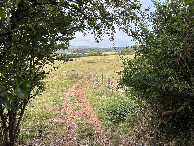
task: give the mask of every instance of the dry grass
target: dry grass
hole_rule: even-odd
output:
[[[35,142],[31,139],[43,139],[38,143],[45,144],[45,142],[53,139],[52,135],[58,135],[58,137],[62,136],[65,134],[60,130],[64,130],[64,123],[56,123],[50,120],[58,114],[54,109],[62,105],[64,100],[61,97],[61,93],[65,92],[71,84],[80,79],[87,76],[98,75],[104,75],[104,77],[113,77],[116,79],[120,78],[117,72],[122,71],[122,62],[120,59],[121,56],[115,55],[109,55],[107,56],[93,56],[77,58],[70,62],[55,61],[55,67],[59,67],[56,69],[51,71],[47,76],[44,81],[46,82],[46,90],[40,95],[35,98],[27,108],[21,127],[21,131],[20,140],[24,141],[27,143]],[[52,67],[50,66],[46,66],[45,69],[47,71]],[[133,58],[133,55],[127,55],[128,58]],[[101,88],[95,91],[97,92],[101,92]],[[91,89],[86,88],[89,90]]]
[[[102,52],[102,55],[106,55],[117,54],[119,52]]]
[[[104,74],[106,76],[114,77],[118,77],[117,72],[118,72],[122,70],[122,62],[120,59],[121,56],[115,55],[111,55],[107,56],[95,56],[83,57],[75,59],[71,62],[66,62],[63,64],[60,63],[62,62],[56,61],[56,65],[60,65],[59,71],[64,73],[64,75],[70,76],[72,75],[80,77],[90,76],[95,75],[100,75]],[[134,58],[133,57],[133,55],[128,55],[124,57]]]

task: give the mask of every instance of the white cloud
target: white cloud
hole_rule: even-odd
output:
[[[71,46],[82,46],[99,47],[111,47],[115,46],[115,47],[119,46],[122,47],[129,46],[134,44],[135,43],[131,42],[131,38],[126,34],[122,33],[124,32],[118,31],[117,32],[115,35],[114,40],[114,46],[113,43],[109,39],[110,37],[109,36],[105,36],[102,41],[101,40],[98,44],[95,40],[94,37],[95,36],[91,34],[87,34],[85,37],[81,32],[77,32],[75,35],[76,38],[71,41]]]
[[[116,33],[114,39],[114,41],[115,45],[113,45],[113,42],[110,42],[109,37],[110,36],[106,36],[102,39],[104,40],[99,42],[100,43],[95,42],[94,36],[91,34],[87,34],[85,37],[81,32],[77,32],[75,35],[76,38],[71,41],[70,44],[73,46],[82,46],[99,47],[114,47],[112,46],[118,47],[118,46],[122,47],[134,45],[136,43],[132,41],[131,40],[133,39],[126,34],[118,30],[118,28],[116,28]],[[147,7],[152,6],[151,9],[153,12],[153,5],[151,1],[152,0],[140,0],[140,1],[142,4],[142,9],[149,8]],[[161,0],[163,1],[165,0]]]

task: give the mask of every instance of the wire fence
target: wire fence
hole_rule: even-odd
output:
[[[94,84],[96,84],[98,86],[103,86],[113,91],[125,92],[124,91],[124,90],[119,84],[119,79],[117,79],[114,77],[108,77],[104,75],[106,74],[97,75],[98,74],[93,75],[95,74],[92,74],[92,77],[91,77]]]
[[[108,76],[105,74],[100,74],[102,75],[96,74],[95,75],[92,71],[92,74],[89,75],[91,78],[94,84],[98,86],[102,86],[107,88],[113,91],[124,92],[125,90],[125,88],[119,85],[119,79],[115,78],[117,77]],[[77,78],[79,77],[83,77],[84,75],[85,74],[76,70],[70,70],[68,71],[61,71],[63,72],[65,76],[69,76]]]

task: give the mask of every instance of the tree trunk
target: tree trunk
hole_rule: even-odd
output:
[[[16,114],[17,112],[13,109],[14,110],[9,110],[8,115],[9,113],[9,136],[10,146],[14,146],[16,141],[16,137],[15,133],[16,127]]]
[[[9,141],[8,132],[7,121],[6,123],[7,119],[3,113],[4,111],[4,109],[1,104],[0,109],[0,113],[1,121],[0,119],[1,125],[1,130],[0,128],[1,132],[0,130],[1,134],[1,138],[0,141],[1,139],[0,144],[4,146],[5,146],[9,145]]]

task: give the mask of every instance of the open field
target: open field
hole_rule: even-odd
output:
[[[67,76],[71,76],[72,74],[77,75],[80,77],[90,76],[93,74],[101,75],[102,74],[113,77],[114,76],[118,76],[116,72],[118,72],[122,70],[122,62],[120,59],[121,56],[114,55],[111,55],[107,56],[95,56],[83,57],[75,59],[74,60],[73,62],[65,62],[62,66],[61,63],[62,62],[56,61],[56,65],[59,65],[60,63],[60,69],[59,67],[58,72],[64,72]],[[134,58],[133,57],[133,55],[128,55],[124,57]]]
[[[61,115],[66,113],[67,111],[62,112],[58,110],[67,100],[63,96],[70,86],[77,81],[86,77],[90,78],[95,75],[104,75],[104,77],[114,77],[114,81],[115,80],[119,79],[119,75],[116,73],[122,70],[122,61],[120,60],[120,56],[114,55],[110,55],[106,56],[93,56],[77,58],[70,62],[55,61],[55,65],[53,66],[58,66],[58,68],[50,72],[45,79],[45,91],[40,95],[34,99],[28,107],[22,124],[21,129],[20,141],[23,141],[23,143],[30,143],[34,142],[37,143],[46,144],[51,143],[58,140],[60,144],[60,139],[64,137],[66,133],[66,124],[65,120],[61,122],[54,120],[56,116]],[[125,111],[125,109],[133,106],[133,103],[121,93],[110,90],[103,86],[97,86],[91,82],[84,88],[84,92],[96,114],[100,120],[102,128],[109,133],[108,135],[111,140],[113,144],[118,144],[120,140],[120,135],[126,134],[129,130],[135,126],[135,122],[137,121],[137,117],[132,112],[136,113],[138,109],[134,108],[135,111]],[[80,100],[75,96],[71,96],[70,101],[76,111],[82,110],[82,106],[76,104]],[[121,109],[120,113],[116,113],[116,116],[121,120],[114,119],[109,110],[115,110],[106,106],[111,104],[115,108]],[[81,127],[80,130],[78,125],[78,129],[75,131],[79,131],[88,128]],[[124,57],[133,58],[132,54]],[[126,112],[125,114],[120,116],[121,112]],[[79,125],[84,125],[78,120]],[[79,88],[82,83],[74,89]],[[121,104],[121,100],[126,102]],[[83,122],[88,122],[86,118]],[[93,131],[89,129],[90,133]],[[84,136],[80,135],[79,138]],[[90,137],[93,139],[95,137]]]
[[[117,54],[119,52],[102,52],[102,55],[106,55]]]

